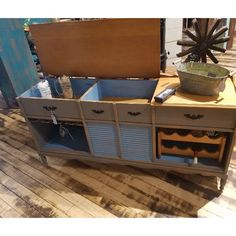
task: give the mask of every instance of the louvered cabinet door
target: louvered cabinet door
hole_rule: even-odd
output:
[[[121,150],[122,154],[122,158],[124,159],[136,161],[151,161],[152,159],[152,131],[151,127],[143,126],[125,125],[121,124],[120,127]]]
[[[103,123],[87,122],[87,127],[92,146],[93,152],[95,156],[105,157],[112,158],[118,158],[119,154],[118,149],[118,141],[117,130],[115,125],[110,123]]]

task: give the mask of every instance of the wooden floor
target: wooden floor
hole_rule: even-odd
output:
[[[204,177],[197,175],[192,176],[175,173],[170,173],[160,170],[150,170],[124,166],[99,164],[72,160],[64,160],[60,158],[48,158],[49,163],[48,167],[42,165],[35,150],[31,135],[18,109],[1,109],[0,114],[0,217],[227,217],[236,216],[236,146],[234,151],[228,173],[229,177],[222,195],[217,189],[217,179],[212,177]],[[223,55],[218,55],[222,65],[236,69],[235,59],[236,55],[236,48]]]

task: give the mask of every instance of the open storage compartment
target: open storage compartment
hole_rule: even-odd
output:
[[[124,122],[132,122],[147,123],[151,123],[151,108],[150,103],[157,84],[157,80],[140,80],[136,79],[122,80],[115,79],[117,80],[100,80],[87,91],[81,98],[81,103],[85,118],[89,120],[97,119],[102,120],[115,120],[115,116],[114,111],[113,104],[115,104],[117,110],[118,120]]]
[[[195,164],[200,164],[212,166],[222,166],[222,161],[224,154],[227,138],[229,134],[225,132],[214,131],[198,130],[166,128],[157,128],[158,131],[156,132],[157,138],[157,146],[158,160],[164,160],[172,162],[180,163]]]
[[[75,78],[71,78],[70,81],[71,87],[73,94],[73,98],[63,98],[62,89],[59,82],[57,78],[47,78],[46,80],[41,81],[31,88],[25,92],[18,98],[20,102],[23,107],[27,117],[34,118],[51,118],[51,111],[57,119],[62,119],[66,118],[73,119],[80,119],[81,115],[78,106],[78,99],[97,81],[93,79]],[[48,96],[45,97],[43,92],[47,91],[50,92]]]
[[[29,121],[34,132],[36,136],[40,146],[43,151],[60,152],[84,152],[89,153],[89,148],[83,125],[82,123],[70,122],[60,122],[55,125],[50,120],[46,120],[30,119]]]

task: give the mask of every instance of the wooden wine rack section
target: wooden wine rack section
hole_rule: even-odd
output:
[[[160,129],[158,133],[158,158],[161,158],[161,153],[170,154],[181,155],[185,156],[194,157],[194,151],[191,147],[183,148],[185,149],[179,148],[175,145],[172,146],[174,147],[167,147],[163,145],[163,141],[186,142],[190,143],[209,144],[218,145],[218,147],[216,151],[212,152],[208,152],[207,150],[203,150],[197,151],[197,157],[202,158],[209,158],[218,159],[219,164],[220,163],[222,159],[225,145],[226,141],[226,136],[223,132],[217,137],[212,138],[206,135],[204,135],[201,137],[196,137],[191,134],[191,130],[189,130],[189,133],[185,135],[181,135],[177,132],[182,129],[179,129],[167,134],[163,129]]]
[[[177,155],[181,155],[185,156],[194,157],[194,152],[191,148],[183,149],[185,150],[180,149],[175,146],[171,148],[168,148],[162,145],[161,150],[162,148],[162,153],[169,154]],[[218,159],[219,157],[220,152],[218,151],[211,153],[204,150],[200,150],[202,151],[197,152],[197,157],[202,158],[209,158]]]

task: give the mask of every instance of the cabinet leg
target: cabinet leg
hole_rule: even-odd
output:
[[[40,154],[39,157],[42,164],[47,165],[48,165],[47,159],[46,156]]]
[[[225,185],[228,177],[228,175],[224,175],[226,176],[221,177],[220,184],[220,191],[223,191]]]

